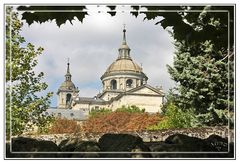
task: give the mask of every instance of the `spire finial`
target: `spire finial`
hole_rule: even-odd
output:
[[[70,68],[69,58],[67,58],[67,73],[65,75],[65,81],[71,81],[71,78],[70,70],[69,66]]]
[[[123,43],[125,46],[126,42],[126,33],[125,35],[126,32],[126,28],[125,30],[126,24],[123,24]]]
[[[123,24],[123,39],[122,44],[119,49],[119,52],[118,59],[124,59],[122,58],[127,59],[131,59],[130,56],[130,49],[127,44],[126,39],[126,33],[125,24]]]
[[[69,66],[69,58],[66,59],[68,59],[67,66],[67,73],[70,73]]]

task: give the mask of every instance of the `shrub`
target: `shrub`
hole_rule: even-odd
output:
[[[144,113],[145,111],[145,109],[141,109],[138,107],[134,105],[128,106],[127,107],[123,105],[122,107],[117,109],[116,111],[121,112],[137,113]]]
[[[55,134],[70,133],[78,133],[80,130],[80,125],[77,124],[77,121],[64,119],[60,118],[56,118],[56,119],[53,123],[49,130],[50,135],[51,134]]]
[[[84,132],[94,132],[96,133],[101,132],[105,133],[118,132],[139,131],[146,130],[147,127],[155,124],[160,121],[162,117],[158,114],[139,113],[135,112],[136,113],[124,112],[120,111],[116,111],[111,113],[100,115],[97,117],[91,117],[85,122],[83,124],[82,128]]]
[[[39,123],[37,124],[38,130],[37,128],[37,133],[42,134],[47,134],[48,133],[50,128],[55,120],[55,119],[51,114],[50,116],[46,116],[44,117],[48,119],[46,120],[46,119],[42,121],[45,121],[45,122],[44,126],[43,124],[41,124],[42,119],[39,119]]]
[[[103,108],[98,109],[94,108],[93,107],[89,114],[90,117],[94,117],[106,114],[110,113],[113,111],[111,109]]]
[[[155,125],[150,126],[146,129],[151,130],[167,129],[172,128],[186,128],[195,126],[196,120],[194,115],[192,111],[183,111],[180,109],[178,109],[171,101],[166,108],[165,115],[164,113],[165,119],[161,120],[157,125]]]

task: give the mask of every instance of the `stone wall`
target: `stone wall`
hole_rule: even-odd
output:
[[[223,138],[229,138],[230,142],[233,142],[233,130],[229,130],[229,128],[225,127],[202,127],[204,128],[199,128],[181,129],[169,130],[153,131],[149,132],[149,131],[142,132],[138,134],[145,142],[159,141],[163,141],[168,137],[175,134],[183,134],[192,137],[200,138],[201,139],[205,139],[209,137],[211,135],[217,135],[222,137]]]
[[[12,138],[11,142],[6,142],[6,157],[9,158],[182,158],[229,158],[234,158],[234,142],[229,142],[229,140],[218,135],[228,136],[226,127],[218,127],[216,128],[200,128],[192,130],[181,129],[170,131],[147,132],[143,132],[136,135],[136,133],[122,134],[124,133],[116,134],[101,134],[71,135],[67,134],[59,135],[44,135],[32,137],[34,136],[26,137],[20,137]],[[202,138],[192,137],[182,134],[174,134],[179,133],[193,134]],[[232,131],[229,132],[230,136],[233,135]],[[158,141],[158,140],[165,139],[164,141]],[[140,138],[141,134],[144,138]],[[201,134],[203,135],[197,135],[197,133]],[[82,139],[88,140],[86,142]],[[210,137],[204,138],[209,135]],[[220,130],[224,130],[221,133]]]
[[[168,137],[175,134],[183,134],[192,137],[196,137],[201,139],[205,139],[209,137],[211,135],[217,135],[223,138],[228,138],[230,143],[234,141],[234,137],[233,130],[230,130],[226,127],[203,127],[201,128],[180,129],[168,130],[151,131],[133,132],[126,132],[126,134],[130,134],[136,136],[138,136],[142,138],[144,142],[152,142],[163,141]],[[77,138],[83,141],[93,141],[98,142],[99,138],[105,134],[103,133],[79,133],[77,134],[61,134],[41,135],[24,135],[24,137],[28,137],[36,139],[43,140],[52,141],[58,145],[62,141],[66,139]]]

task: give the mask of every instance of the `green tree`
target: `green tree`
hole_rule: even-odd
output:
[[[101,109],[92,108],[89,114],[91,118],[92,117],[97,117],[98,116],[107,114],[112,113],[112,110],[107,108],[99,108]]]
[[[173,66],[167,66],[172,79],[177,82],[177,86],[173,92],[167,97],[171,99],[169,102],[173,102],[179,108],[186,112],[193,109],[200,123],[207,125],[226,124],[227,120],[228,111],[233,112],[234,86],[234,6],[213,6],[209,5],[207,6],[141,6],[141,8],[147,8],[148,12],[138,12],[139,7],[135,7],[136,12],[132,12],[137,16],[142,13],[146,15],[145,19],[150,20],[161,16],[164,18],[157,22],[156,25],[160,24],[165,30],[169,26],[172,30],[171,34],[175,41],[175,45],[176,49]],[[177,12],[167,12],[168,9],[175,10]],[[166,111],[167,109],[169,104],[166,104]],[[166,10],[163,12],[160,10]]]
[[[174,63],[173,67],[169,66],[168,67],[169,72],[172,77],[172,79],[179,83],[179,87],[177,89],[180,94],[177,98],[178,104],[184,108],[188,108],[195,107],[197,113],[206,113],[210,107],[210,106],[214,106],[215,109],[226,109],[228,106],[228,62],[211,56],[214,54],[224,58],[225,54],[220,52],[217,54],[215,54],[211,41],[206,41],[206,42],[199,44],[199,51],[197,55],[186,50],[186,48],[180,42],[176,47],[177,51],[174,59]]]
[[[40,81],[43,77],[43,72],[36,74],[33,69],[37,64],[37,56],[41,54],[44,49],[40,47],[36,49],[35,46],[30,43],[26,44],[25,40],[20,34],[22,24],[18,18],[18,15],[15,11],[14,13],[12,8],[8,7],[6,9],[6,129],[7,137],[10,137],[10,130],[13,135],[18,135],[28,128],[35,126],[37,126],[41,129],[51,121],[51,117],[43,115],[43,112],[49,107],[51,94],[53,93],[49,93],[45,96],[38,96],[37,94],[47,88],[47,84]]]
[[[189,111],[185,112],[180,109],[172,102],[168,102],[167,108],[166,111],[165,110],[163,119],[158,122],[158,124],[150,126],[146,129],[151,130],[156,130],[165,129],[182,128],[186,128],[198,126],[198,123],[194,114],[192,110],[187,110]]]
[[[177,89],[177,93],[174,100],[175,104],[185,110],[191,109],[193,108],[201,123],[206,125],[227,124],[226,117],[227,117],[226,112],[228,110],[233,111],[233,89],[234,79],[233,70],[234,66],[233,53],[233,42],[232,40],[228,42],[228,33],[227,29],[229,20],[225,19],[228,13],[223,14],[219,14],[208,12],[209,8],[204,8],[204,10],[198,14],[194,13],[186,13],[183,18],[192,28],[197,33],[202,33],[207,27],[211,26],[210,32],[217,34],[213,37],[211,33],[206,37],[198,38],[194,42],[194,36],[190,42],[175,37],[176,40],[175,45],[176,49],[173,66],[168,66],[168,70],[173,80],[178,83]],[[204,34],[208,35],[208,33]]]
[[[121,112],[136,113],[144,113],[145,111],[145,109],[141,109],[138,107],[134,105],[128,106],[123,105],[122,107],[116,109],[117,112]]]

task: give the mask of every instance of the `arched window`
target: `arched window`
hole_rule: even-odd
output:
[[[70,104],[71,96],[71,94],[67,94],[66,97],[66,104]]]
[[[117,81],[115,80],[111,80],[111,89],[117,89]]]
[[[130,88],[132,87],[133,80],[132,79],[128,79],[126,82],[126,86]]]

